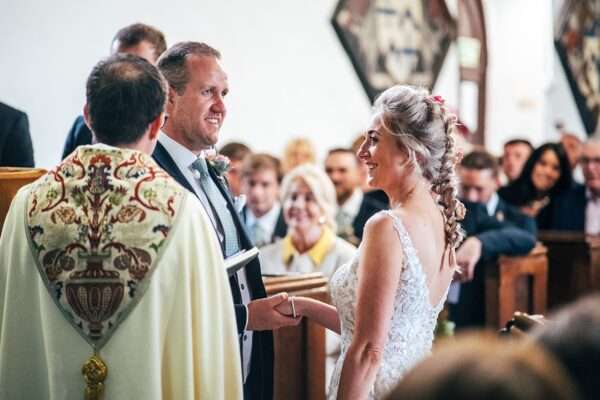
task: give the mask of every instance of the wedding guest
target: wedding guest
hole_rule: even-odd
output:
[[[589,400],[597,399],[600,392],[600,381],[597,373],[600,362],[600,295],[595,294],[582,299],[561,309],[556,313],[549,317],[549,322],[532,332],[533,338],[554,355],[560,361],[580,390],[583,399]]]
[[[335,219],[337,226],[337,235],[356,245],[360,243],[362,238],[365,224],[370,217],[379,211],[387,208],[386,205],[366,195],[360,187],[361,176],[360,172],[361,164],[356,154],[350,149],[340,148],[330,150],[325,161],[325,170],[335,187],[337,204]]]
[[[450,399],[473,400],[487,399],[500,400],[528,400],[533,399],[556,400],[574,400],[578,399],[576,389],[557,360],[539,346],[526,342],[519,343],[507,341],[487,334],[470,334],[441,344],[432,355],[412,369],[399,383],[387,400],[443,400]]]
[[[462,199],[476,203],[482,203],[485,207],[488,214],[500,222],[505,221],[511,222],[535,235],[536,231],[535,221],[530,217],[522,213],[515,207],[509,204],[497,195],[500,180],[500,176],[498,163],[495,157],[483,150],[475,150],[462,158],[458,171],[460,184],[460,195]]]
[[[23,112],[13,108],[3,103],[0,103],[0,167],[34,167],[34,157],[32,144],[27,115]]]
[[[301,138],[294,138],[287,143],[285,147],[282,159],[282,168],[284,173],[286,173],[297,166],[307,163],[315,163],[316,159],[316,151],[314,145],[309,139],[300,137]]]
[[[333,186],[326,175],[314,165],[306,164],[297,167],[290,171],[285,177],[282,184],[281,195],[283,207],[283,214],[288,227],[288,232],[285,237],[261,249],[260,255],[263,274],[308,273],[318,271],[329,277],[343,264],[350,261],[357,249],[351,244],[335,235],[335,223],[333,219],[333,214],[335,207],[335,192]]]
[[[114,37],[111,43],[110,54],[122,53],[126,53],[140,56],[155,65],[158,58],[166,49],[166,42],[163,33],[154,27],[140,23],[135,23],[119,30]],[[85,122],[83,116],[78,116],[74,122],[66,138],[62,155],[63,159],[73,152],[78,146],[92,144],[92,134]]]
[[[233,196],[239,196],[241,192],[241,182],[240,169],[245,158],[252,153],[251,149],[243,143],[237,142],[229,142],[220,148],[219,153],[227,157],[230,161],[229,167],[225,174],[230,189]]]
[[[246,196],[246,205],[242,211],[242,216],[254,244],[259,247],[265,246],[286,235],[287,227],[279,200],[282,175],[280,161],[271,155],[263,153],[249,155],[244,161],[240,169],[242,193]]]
[[[539,229],[547,229],[569,231],[578,231],[593,235],[600,235],[600,137],[591,137],[583,145],[580,163],[584,178],[584,185],[574,184],[569,190],[558,196],[548,207],[541,211],[538,219]]]
[[[385,209],[389,208],[389,200],[385,192],[379,189],[375,189],[369,186],[367,180],[368,172],[368,168],[365,163],[359,160],[360,187],[366,197],[370,198],[380,203],[385,206]],[[358,155],[358,151],[364,139],[364,135],[361,134],[355,138],[351,145],[352,152]]]
[[[572,173],[566,153],[562,145],[555,143],[545,143],[536,149],[531,155],[525,164],[521,173],[516,180],[498,190],[498,195],[508,203],[519,208],[523,212],[533,217],[537,217],[541,210],[554,200],[558,196],[571,188],[573,183]]]
[[[502,170],[509,183],[517,179],[521,172],[525,163],[530,156],[534,149],[531,143],[525,139],[514,139],[507,141],[504,145],[503,154],[501,160],[502,160],[501,164]]]

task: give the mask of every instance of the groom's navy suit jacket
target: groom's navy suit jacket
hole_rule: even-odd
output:
[[[253,337],[250,373],[245,384],[245,394],[251,399],[261,399],[269,400],[273,398],[273,337],[271,331],[254,331]],[[253,245],[239,216],[235,209],[230,193],[212,167],[209,166],[209,173],[212,178],[227,201],[228,208],[236,225],[243,249],[251,249]],[[154,160],[181,185],[191,192],[195,194],[194,190],[183,175],[170,155],[161,144],[157,143],[153,156]],[[240,346],[244,338],[244,330],[247,318],[246,308],[243,304],[237,276],[233,275],[229,278],[235,310]],[[266,297],[266,292],[262,280],[260,264],[258,257],[246,265],[247,282],[253,299]]]

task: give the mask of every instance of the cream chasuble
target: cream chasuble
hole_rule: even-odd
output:
[[[96,352],[109,371],[103,383],[104,399],[241,399],[243,390],[236,325],[230,290],[219,245],[207,215],[197,199],[176,184],[146,155],[135,151],[96,145],[82,147],[46,176],[21,189],[13,201],[0,238],[0,399],[82,399],[87,384],[82,375],[82,365]],[[88,389],[98,371],[88,368]]]

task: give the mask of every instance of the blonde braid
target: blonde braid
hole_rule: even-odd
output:
[[[456,123],[456,117],[443,106],[444,100],[439,96],[433,96],[425,89],[402,85],[396,85],[383,92],[374,104],[374,111],[376,115],[380,115],[383,125],[396,139],[401,146],[406,149],[409,155],[409,161],[418,167],[420,172],[432,185],[432,191],[438,195],[437,202],[445,218],[445,229],[446,243],[455,249],[465,236],[458,222],[464,218],[465,210],[464,206],[457,198],[457,180],[455,172],[456,159],[453,135]]]
[[[437,175],[432,184],[432,190],[439,195],[438,203],[441,207],[446,220],[445,229],[447,243],[454,248],[458,247],[466,235],[460,226],[459,221],[463,220],[466,212],[465,207],[458,199],[458,192],[457,187],[458,181],[455,169],[458,159],[455,153],[455,141],[453,136],[455,131],[456,123],[456,116],[451,113],[441,104],[435,103],[439,108],[440,116],[443,122],[445,136],[445,149]]]

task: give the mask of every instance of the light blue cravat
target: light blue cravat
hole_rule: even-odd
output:
[[[232,216],[228,209],[224,199],[216,184],[211,178],[208,172],[207,164],[204,158],[198,157],[191,167],[200,173],[199,182],[211,206],[218,218],[223,230],[224,237],[225,257],[231,256],[240,250],[238,238],[238,233]]]

